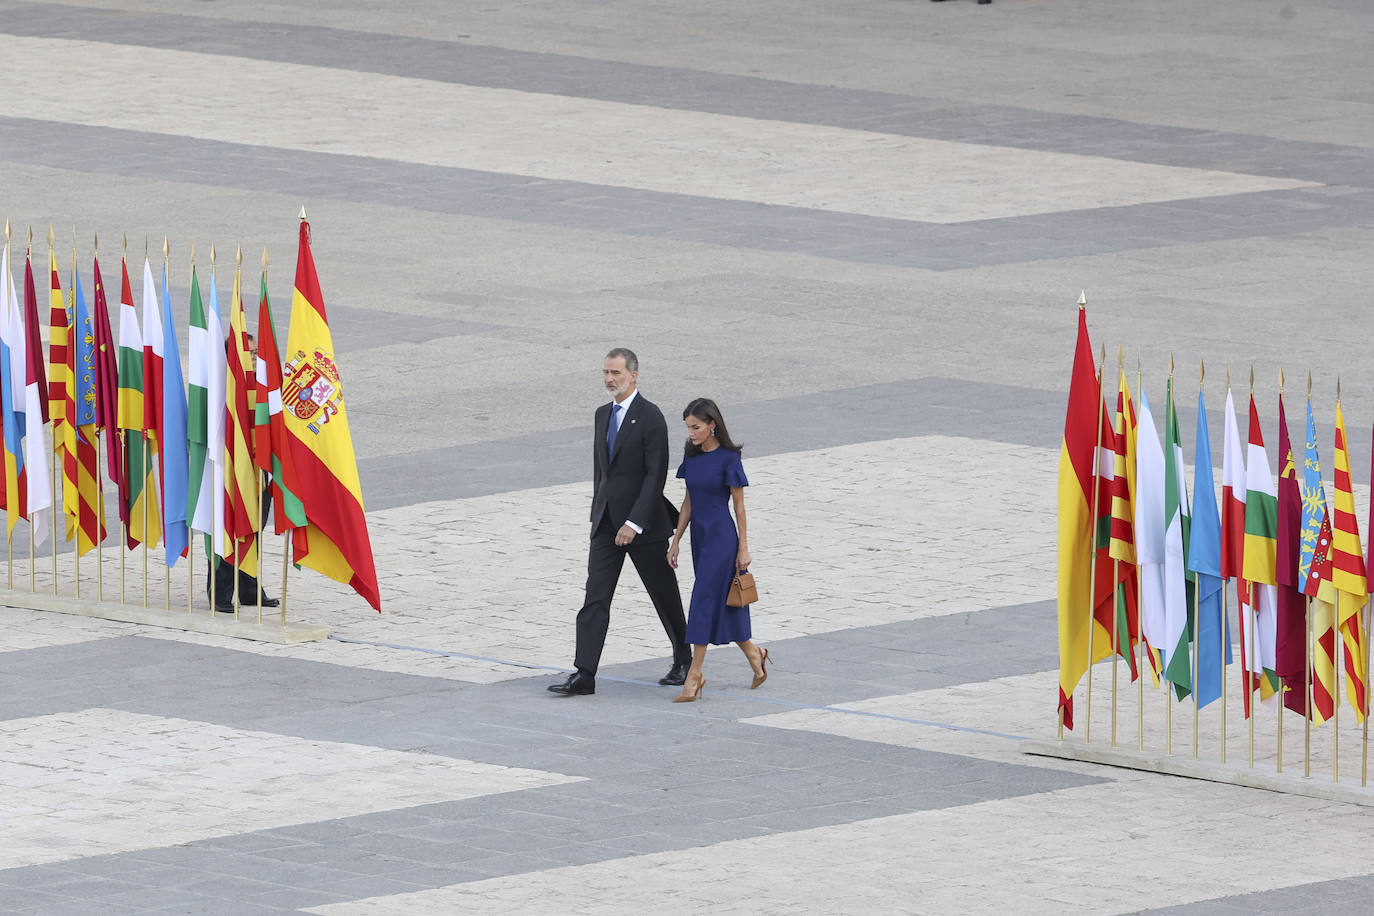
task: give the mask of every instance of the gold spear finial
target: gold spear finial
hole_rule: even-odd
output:
[[[50,249],[54,247],[55,241],[55,237],[53,227],[50,222],[48,233],[48,240]]]
[[[1119,343],[1118,352],[1118,368],[1124,371],[1124,343]]]
[[[304,222],[307,219],[305,206],[302,203],[299,213],[299,219]],[[1085,304],[1085,300],[1079,304]]]
[[[215,265],[216,257],[216,249],[213,243],[211,247],[210,258],[211,264],[213,269]]]
[[[269,262],[268,253],[268,249],[264,247],[262,255],[262,265],[264,274],[267,270]]]
[[[1338,374],[1336,382],[1336,398],[1337,406],[1339,407],[1341,399],[1341,389],[1340,378]]]
[[[236,250],[236,265],[241,268],[242,258],[242,248],[240,244]]]
[[[166,235],[164,235],[164,239],[162,249],[164,257],[164,261],[168,260],[169,252],[169,244],[168,239]]]
[[[98,232],[93,233],[93,255],[98,258]]]
[[[33,233],[31,223],[27,228],[27,249],[31,255],[32,242],[33,238]]]
[[[1226,385],[1228,392],[1231,388],[1231,368],[1228,360],[1226,364]]]
[[[1312,380],[1311,371],[1309,370],[1307,377],[1307,396],[1310,401],[1311,394]]]
[[[1205,368],[1204,361],[1200,359],[1199,370],[1199,386],[1201,390],[1203,383],[1205,375]]]
[[[6,243],[8,244],[10,240],[11,236],[11,227],[9,219],[7,217],[5,224],[5,231]]]
[[[122,234],[122,257],[127,260],[127,233]]]
[[[1285,383],[1285,378],[1283,369],[1280,366],[1279,373],[1279,381],[1280,395],[1282,395],[1284,391]]]
[[[1169,360],[1169,366],[1168,368],[1169,374],[1171,381],[1174,374],[1174,358],[1172,353],[1170,353]]]
[[[190,245],[190,260],[193,265],[195,260],[195,244],[193,240]]]
[[[1250,368],[1249,379],[1249,390],[1252,397],[1254,392],[1254,368],[1252,363]]]

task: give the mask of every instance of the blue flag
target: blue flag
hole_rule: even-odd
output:
[[[166,564],[171,568],[186,551],[190,541],[186,516],[189,469],[189,448],[187,432],[188,407],[168,286],[166,267],[164,263],[161,301],[163,344],[162,385],[163,403],[161,456],[163,479],[163,500],[162,513]]]
[[[1195,466],[1193,510],[1187,566],[1196,574],[1197,590],[1197,701],[1200,708],[1221,697],[1225,666],[1232,661],[1230,642],[1223,606],[1223,580],[1221,576],[1221,522],[1215,494],[1212,457],[1204,397],[1199,391]]]
[[[81,436],[80,427],[97,423],[96,399],[97,395],[95,372],[95,330],[91,312],[86,301],[79,274],[73,274],[72,283],[75,301],[73,323],[70,333],[69,345],[72,349],[75,378],[71,381],[76,414],[76,425]]]

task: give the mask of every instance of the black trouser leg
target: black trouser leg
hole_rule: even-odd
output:
[[[594,676],[598,667],[609,625],[610,606],[627,551],[614,544],[615,531],[608,523],[602,523],[592,536],[589,550],[588,571],[584,604],[577,614],[575,668],[590,676]]]
[[[666,555],[668,547],[668,540],[641,542],[640,538],[636,538],[627,551],[654,605],[673,651],[674,663],[687,665],[691,660],[691,651],[685,640],[686,621],[679,588],[675,572],[668,562]]]

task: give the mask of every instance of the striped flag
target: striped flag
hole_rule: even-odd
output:
[[[1246,526],[1244,553],[1244,577],[1250,585],[1248,619],[1251,625],[1250,662],[1252,674],[1263,673],[1258,684],[1262,699],[1267,699],[1278,688],[1273,678],[1277,606],[1276,565],[1277,494],[1267,457],[1257,408],[1252,394],[1250,398],[1247,458]]]
[[[1140,394],[1141,408],[1137,443],[1136,496],[1134,522],[1135,544],[1141,582],[1140,607],[1141,631],[1156,688],[1163,669],[1161,650],[1165,640],[1164,568],[1166,535],[1165,512],[1165,459],[1147,398],[1143,390]]]
[[[54,251],[50,250],[49,351],[49,415],[53,423],[53,451],[61,453],[64,447],[65,406],[70,382],[70,371],[68,367],[68,356],[70,313],[62,293]],[[66,495],[64,489],[64,507],[66,502]]]
[[[193,267],[191,284],[190,309],[188,409],[189,468],[188,499],[189,527],[208,536],[207,553],[214,556],[223,556],[224,510],[224,467],[225,381],[227,368],[224,341],[214,276],[212,267],[208,310],[202,300],[198,279]]]
[[[1344,643],[1346,696],[1359,721],[1363,721],[1366,708],[1366,687],[1365,680],[1367,643],[1362,614],[1368,595],[1366,573],[1355,508],[1344,420],[1339,399],[1336,406],[1334,466],[1334,511],[1332,517],[1331,573],[1333,585],[1337,594],[1337,623]]]
[[[300,489],[297,494],[305,508],[307,525],[293,534],[293,559],[298,563],[348,585],[380,612],[380,597],[353,446],[347,420],[346,399],[310,243],[309,224],[301,220],[297,267],[282,393],[288,439]],[[1091,452],[1082,471],[1092,477]],[[1094,397],[1100,405],[1100,386],[1093,384]],[[1083,636],[1090,619],[1083,619]]]
[[[140,543],[146,543],[151,547],[161,539],[161,527],[153,463],[149,444],[145,438],[144,367],[143,344],[126,264],[122,264],[122,277],[119,330],[119,399],[118,420],[120,429],[124,431],[127,489],[121,512],[127,523],[127,539],[130,549]]]
[[[1252,713],[1252,692],[1259,687],[1259,679],[1262,675],[1254,609],[1252,605],[1250,584],[1243,576],[1247,483],[1245,466],[1232,392],[1228,386],[1225,406],[1222,487],[1222,551],[1221,562],[1223,578],[1234,579],[1237,598],[1238,620],[1238,639],[1241,657],[1243,712],[1247,719]]]
[[[1195,579],[1187,570],[1191,515],[1187,490],[1183,455],[1171,378],[1168,383],[1165,441],[1165,503],[1166,533],[1164,574],[1165,592],[1164,676],[1173,686],[1179,700],[1191,694],[1193,687],[1189,648],[1193,631],[1192,609]]]
[[[1139,638],[1139,607],[1134,536],[1135,457],[1137,438],[1136,419],[1130,389],[1123,369],[1119,375],[1113,443],[1113,470],[1110,490],[1111,506],[1109,557],[1114,561],[1115,585],[1112,604],[1115,616],[1116,652],[1129,663],[1132,681],[1139,676],[1133,649]]]
[[[142,315],[142,361],[143,427],[150,466],[151,494],[158,513],[160,534],[165,534],[166,519],[163,513],[163,495],[162,454],[164,437],[163,428],[163,355],[165,339],[160,308],[154,278],[149,260],[145,255],[143,278]],[[158,540],[149,540],[149,547],[156,546]]]
[[[251,448],[251,433],[253,420],[252,385],[253,374],[251,349],[246,328],[246,318],[241,296],[241,277],[236,271],[232,297],[230,331],[227,349],[225,442],[226,490],[226,529],[225,558],[250,575],[258,575],[258,553],[257,536],[260,526],[260,489]]]
[[[1336,693],[1336,661],[1335,592],[1331,579],[1331,552],[1332,529],[1319,464],[1315,421],[1310,400],[1307,404],[1307,433],[1302,487],[1303,517],[1298,574],[1304,584],[1304,593],[1311,598],[1311,612],[1314,635],[1312,662],[1312,718],[1317,725],[1334,716]]]
[[[265,270],[261,278],[255,381],[255,399],[254,454],[257,468],[270,476],[276,534],[283,534],[286,530],[302,526],[306,523],[304,508],[295,492],[299,488],[290,456],[281,396],[283,377]]]

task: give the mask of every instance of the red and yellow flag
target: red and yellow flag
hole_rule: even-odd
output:
[[[1362,621],[1362,613],[1367,597],[1366,571],[1356,516],[1345,429],[1341,406],[1338,399],[1336,408],[1334,475],[1335,490],[1331,552],[1331,578],[1337,594],[1337,619],[1345,650],[1345,676],[1347,700],[1356,711],[1358,721],[1363,721],[1366,709],[1366,687],[1365,680],[1367,640]]]
[[[380,597],[341,381],[327,316],[310,245],[309,223],[301,220],[296,277],[285,359],[282,407],[286,421],[287,439],[307,523],[293,534],[293,561],[348,585],[380,612]],[[1086,502],[1083,508],[1083,590],[1087,592],[1088,518]],[[1083,629],[1086,656],[1087,600],[1084,604]],[[1090,456],[1085,471],[1091,475]]]
[[[1059,467],[1058,500],[1058,625],[1060,672],[1058,707],[1064,727],[1073,729],[1073,692],[1089,666],[1089,634],[1093,619],[1092,564],[1095,560],[1093,494],[1099,432],[1103,411],[1101,390],[1088,335],[1085,310],[1078,309],[1078,330]]]
[[[261,513],[258,474],[251,446],[254,420],[253,389],[254,374],[252,348],[249,342],[241,293],[241,274],[236,271],[231,304],[230,334],[227,344],[225,450],[225,476],[226,496],[224,557],[249,575],[258,576],[258,549],[257,542]]]

